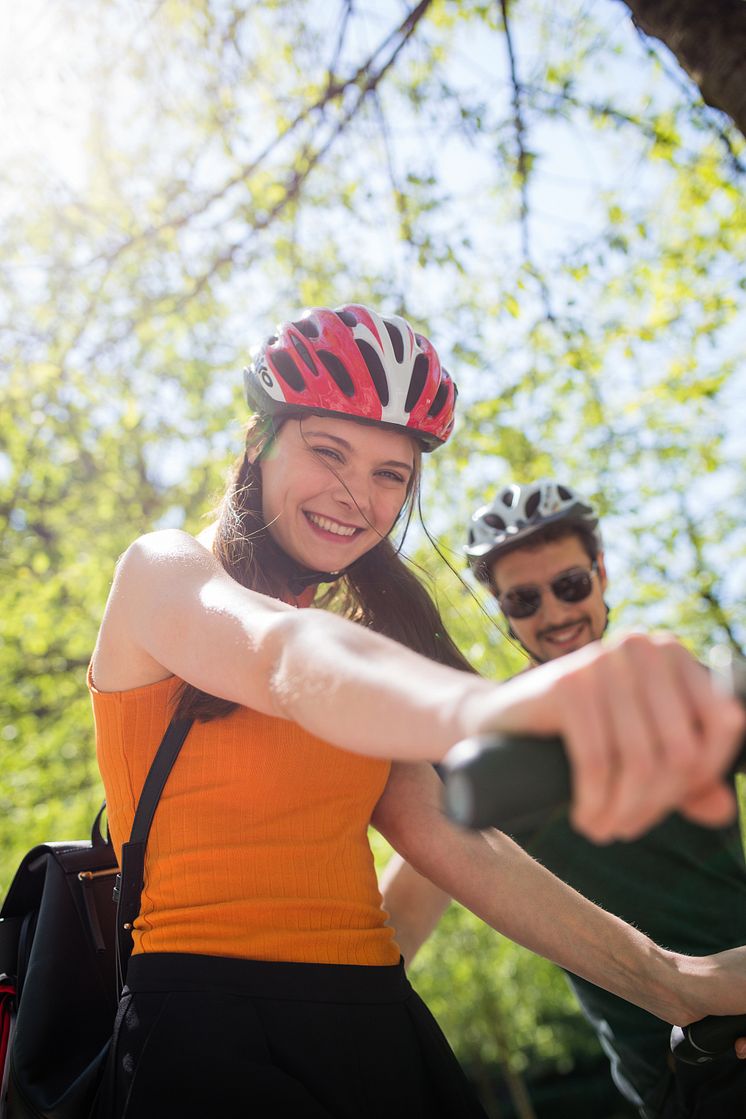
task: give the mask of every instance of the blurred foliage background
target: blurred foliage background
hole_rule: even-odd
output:
[[[305,306],[361,301],[407,316],[434,339],[460,387],[460,421],[452,444],[429,461],[422,503],[427,526],[460,575],[463,528],[470,513],[505,481],[557,474],[592,498],[603,514],[615,625],[670,627],[700,655],[715,640],[741,651],[746,641],[745,406],[746,227],[743,135],[726,113],[705,104],[698,88],[660,41],[643,35],[623,2],[430,0],[414,4],[341,0],[55,0],[3,1],[3,183],[0,189],[0,531],[0,744],[0,885],[5,889],[18,856],[36,840],[84,835],[100,799],[85,672],[117,556],[138,533],[163,525],[200,529],[241,439],[240,372],[252,346]],[[518,950],[453,907],[415,965],[414,976],[496,1116],[562,1114],[556,1085],[550,1111],[542,1111],[540,1080],[594,1063],[598,1049],[556,970]],[[408,539],[408,552],[428,571],[455,637],[479,669],[501,678],[524,663],[477,590],[448,572],[419,528]],[[567,1115],[622,1116],[621,1103],[594,1101],[586,1080],[585,1103],[569,1103]],[[717,39],[719,4],[706,16]]]

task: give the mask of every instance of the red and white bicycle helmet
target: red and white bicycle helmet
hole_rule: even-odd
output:
[[[445,442],[453,430],[456,387],[429,340],[417,332],[400,316],[381,316],[363,305],[351,304],[336,309],[313,308],[296,320],[280,324],[275,335],[266,341],[244,373],[245,392],[250,408],[268,415],[299,415],[306,411],[362,420],[403,429],[418,438],[426,452]]]
[[[585,502],[568,486],[547,478],[527,484],[512,484],[502,489],[491,504],[480,507],[472,516],[464,549],[476,577],[485,583],[489,583],[491,563],[504,551],[515,546],[551,524],[563,521],[585,527],[592,532],[599,551],[603,547],[597,516],[592,506]]]

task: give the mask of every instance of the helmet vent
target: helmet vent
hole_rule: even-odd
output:
[[[574,496],[567,488],[563,486],[558,484],[557,489],[560,497],[564,500],[572,500]]]
[[[498,531],[505,531],[506,525],[503,519],[498,515],[494,513],[486,513],[482,519],[487,526]],[[470,531],[470,535],[472,535],[471,530]]]
[[[433,401],[428,411],[428,417],[436,417],[445,405],[448,397],[448,382],[442,381],[440,385]]]
[[[506,489],[501,496],[501,500],[504,505],[509,508],[512,507],[514,499],[514,494],[512,489]]]
[[[302,374],[296,365],[291,356],[284,352],[280,351],[272,355],[272,361],[277,371],[283,380],[296,392],[302,392],[306,390],[306,384]]]
[[[541,500],[541,493],[536,491],[527,498],[525,509],[526,515],[530,520],[536,512]]]
[[[356,339],[356,344],[369,372],[382,407],[386,407],[389,402],[389,390],[385,370],[377,352],[368,342],[362,339]]]
[[[294,347],[306,365],[314,375],[318,376],[317,369],[312,356],[307,348],[302,342],[291,335],[291,341]]]
[[[411,379],[405,405],[405,412],[410,413],[420,398],[427,379],[429,368],[429,362],[426,354],[419,354],[415,360]]]
[[[349,398],[355,397],[355,388],[353,382],[341,360],[334,354],[326,350],[318,350],[318,356],[323,363],[328,372],[343,394]]]
[[[308,338],[314,339],[319,337],[319,329],[315,322],[310,318],[304,318],[290,324],[293,326],[302,334]]]
[[[397,362],[401,363],[404,356],[404,342],[400,331],[388,321],[384,319],[383,321],[392,344],[394,350],[394,354]]]
[[[335,312],[339,319],[348,327],[353,327],[358,324],[355,316],[352,312],[345,310],[339,310]]]

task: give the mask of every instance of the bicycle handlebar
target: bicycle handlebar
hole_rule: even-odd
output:
[[[464,826],[476,829],[495,826],[506,832],[519,831],[537,826],[568,805],[571,797],[571,774],[562,739],[558,737],[535,738],[530,736],[493,733],[468,738],[452,747],[439,767],[444,780],[446,810],[451,819]],[[731,766],[730,775],[746,770],[746,739]]]
[[[450,750],[439,768],[444,781],[444,798],[446,811],[450,818],[463,826],[478,829],[494,826],[507,833],[533,830],[569,804],[571,793],[571,770],[560,737],[539,738],[522,735],[511,736],[494,733],[465,739]],[[693,1064],[708,1062],[730,1051],[737,1038],[746,1036],[746,1015],[710,1016],[683,1028],[673,1027],[670,1048],[678,1060]],[[732,687],[746,705],[746,671],[742,662],[732,667]],[[730,769],[730,775],[746,770],[746,737]]]

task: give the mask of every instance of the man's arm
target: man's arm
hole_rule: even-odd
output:
[[[474,833],[456,827],[444,817],[440,803],[441,786],[431,766],[401,763],[394,765],[388,785],[374,813],[373,824],[413,866],[502,934],[570,971],[638,1005],[666,1021],[682,1025],[710,1014],[742,1014],[746,1012],[746,947],[703,957],[690,957],[663,949],[637,930],[592,903],[548,872],[502,832]]]
[[[449,895],[413,869],[398,853],[394,852],[381,875],[380,886],[383,897],[383,906],[389,916],[387,923],[395,930],[397,941],[407,966],[411,965],[418,950],[432,933],[451,900]]]

